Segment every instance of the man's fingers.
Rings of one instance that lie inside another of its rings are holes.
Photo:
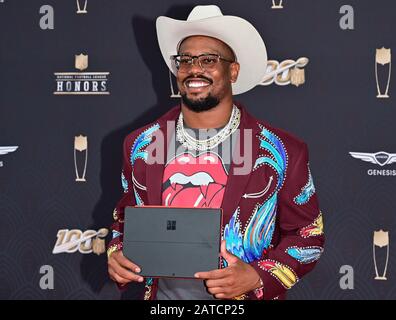
[[[215,287],[211,288],[208,288],[208,292],[213,295],[221,293],[225,293],[225,289],[221,287]]]
[[[227,268],[223,269],[219,269],[206,272],[199,272],[194,275],[195,278],[206,279],[219,279],[224,278],[227,274]]]
[[[131,281],[120,276],[111,268],[108,269],[110,270],[108,270],[110,278],[114,281],[120,284],[126,284],[130,282],[132,282]]]
[[[138,266],[123,255],[122,251],[118,251],[111,254],[108,260],[109,272],[110,276],[117,282],[123,284],[128,283],[132,281],[138,282],[142,282],[144,281],[143,277],[136,274],[142,270]]]
[[[120,284],[127,284],[131,282],[130,280],[123,278],[116,274],[115,277],[115,281]]]
[[[143,282],[143,277],[140,276],[119,265],[114,265],[113,268],[116,273],[120,276],[131,281]]]
[[[227,278],[222,278],[220,279],[210,279],[205,281],[205,283],[208,288],[219,287],[227,287],[229,284],[229,280],[228,282]]]
[[[133,272],[137,272],[137,273],[141,271],[140,267],[125,257],[121,251],[118,252],[120,253],[113,253],[110,257],[109,259],[113,259],[120,265],[127,269],[129,269],[133,271]]]
[[[119,264],[115,259],[110,258],[108,263],[109,267],[109,271],[111,268],[114,272],[114,273],[123,278],[128,280],[129,282],[132,281],[142,282],[144,278],[132,272],[128,269]]]

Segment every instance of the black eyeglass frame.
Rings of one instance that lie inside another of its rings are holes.
[[[204,53],[196,56],[192,56],[187,54],[183,54],[171,55],[170,57],[171,59],[174,63],[177,70],[181,69],[180,68],[180,66],[176,63],[176,59],[179,57],[187,57],[191,58],[191,64],[189,64],[189,68],[190,67],[194,64],[194,59],[197,59],[199,65],[202,70],[206,70],[205,69],[201,64],[201,62],[199,58],[203,56],[208,56],[217,57],[218,61],[217,59],[216,65],[220,60],[227,62],[232,63],[236,62],[236,60],[229,60],[225,58],[218,54],[206,53]]]

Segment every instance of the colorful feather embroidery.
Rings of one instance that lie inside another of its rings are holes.
[[[277,195],[276,193],[262,205],[256,209],[254,213],[252,218],[247,226],[246,230],[244,234],[243,243],[245,254],[247,259],[246,262],[251,262],[255,260],[260,259],[263,253],[269,246],[271,242],[275,226],[276,213],[277,203]]]
[[[262,204],[256,206],[243,234],[241,224],[238,220],[238,211],[234,213],[228,225],[226,225],[224,235],[227,245],[227,250],[242,259],[248,263],[260,259],[264,252],[270,245],[275,227],[276,214],[277,208],[277,193],[281,187],[284,181],[287,164],[287,153],[281,140],[274,134],[265,128],[260,126],[262,130],[259,135],[260,143],[260,148],[266,151],[269,155],[260,156],[256,161],[253,170],[257,169],[261,165],[265,164],[270,166],[276,171],[278,178],[277,186],[272,195]]]
[[[302,205],[307,203],[315,192],[315,187],[314,185],[312,176],[309,167],[309,163],[308,166],[308,181],[306,185],[302,188],[300,194],[298,195],[294,198],[294,202],[299,205]]]
[[[241,232],[241,224],[238,218],[239,208],[237,208],[234,213],[229,222],[224,229],[224,238],[226,241],[226,250],[236,256],[243,261],[247,262],[243,246],[243,238]],[[226,267],[226,262],[225,265]]]
[[[313,223],[305,227],[300,230],[300,236],[304,238],[319,236],[323,234],[323,219],[321,211],[319,215],[316,219],[315,219]]]
[[[133,145],[131,149],[130,160],[132,165],[132,167],[137,159],[141,159],[145,161],[146,163],[148,155],[147,151],[143,150],[141,150],[152,142],[152,135],[155,131],[159,129],[159,124],[156,124],[141,132],[135,140]]]
[[[131,149],[130,160],[132,167],[137,159],[141,159],[147,163],[148,153],[145,149],[152,141],[152,136],[154,132],[160,128],[159,124],[156,123],[139,134],[135,140]],[[144,204],[136,189],[136,187],[139,189],[145,190],[145,187],[139,184],[135,179],[132,170],[132,179],[135,198],[136,205],[140,206]]]
[[[298,282],[298,278],[295,272],[289,267],[276,261],[270,260],[263,260],[258,263],[260,268],[261,268],[266,271],[267,271],[272,275],[282,284],[284,288],[289,289]]]
[[[289,247],[286,251],[286,253],[298,261],[303,264],[308,264],[318,260],[323,252],[323,247],[314,246],[312,247]]]
[[[121,179],[122,185],[124,192],[124,193],[128,193],[128,182],[126,178],[125,177],[124,172],[122,172],[121,175]]]

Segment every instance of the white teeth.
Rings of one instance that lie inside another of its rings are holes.
[[[191,183],[196,186],[209,185],[209,184],[214,182],[214,180],[208,173],[204,172],[198,172],[190,176],[182,174],[183,173],[176,173],[172,175],[169,179],[171,184],[175,183],[179,184],[184,185],[188,183]]]
[[[208,83],[200,81],[189,81],[191,82],[187,82],[187,86],[190,87],[195,88],[207,86],[209,85]]]

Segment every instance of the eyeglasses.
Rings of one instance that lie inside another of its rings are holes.
[[[210,71],[214,71],[217,67],[220,60],[231,63],[236,61],[228,60],[217,54],[202,54],[197,56],[183,55],[172,55],[171,58],[176,68],[180,72],[188,72],[194,63],[194,59],[198,59],[198,63],[202,70],[210,72]]]

